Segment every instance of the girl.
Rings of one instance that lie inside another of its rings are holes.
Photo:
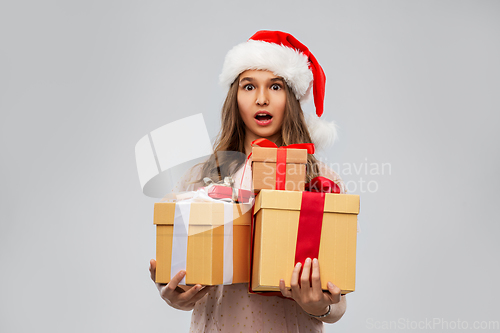
[[[304,118],[300,103],[308,98],[312,88],[318,117],[322,115],[325,83],[325,76],[321,67],[308,49],[291,35],[277,31],[259,31],[245,43],[236,46],[227,54],[220,79],[221,83],[229,88],[222,112],[222,127],[214,146],[214,152],[235,151],[249,155],[251,151],[251,142],[259,138],[266,138],[281,146],[298,143],[317,142],[325,139],[312,140]],[[248,294],[248,284],[182,287],[178,285],[186,271],[181,271],[166,285],[157,285],[162,298],[172,307],[184,310],[193,310],[190,332],[323,332],[323,322],[333,323],[341,318],[346,308],[345,296],[341,296],[339,288],[328,282],[328,292],[322,292],[319,274],[319,265],[316,258],[307,258],[301,274],[301,263],[297,264],[292,273],[291,289],[287,289],[283,280],[279,281],[282,297]],[[225,176],[232,176],[237,185],[242,184],[242,188],[251,189],[250,171],[243,172],[245,161],[247,169],[251,167],[251,159],[212,159],[192,170],[184,180],[184,190],[193,190],[201,184],[203,177],[209,177],[213,180],[221,179]],[[309,154],[306,182],[319,175],[333,179],[345,194],[343,183],[335,173]],[[150,272],[154,282],[156,262],[151,259]]]

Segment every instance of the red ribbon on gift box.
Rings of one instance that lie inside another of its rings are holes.
[[[314,144],[311,143],[293,144],[286,146],[279,147],[274,143],[267,139],[262,138],[253,141],[252,144],[253,145],[265,148],[277,148],[276,169],[276,190],[285,190],[286,178],[286,163],[287,149],[306,149],[309,154],[314,154],[315,150]]]
[[[340,193],[340,187],[330,179],[323,177],[316,177],[306,184],[306,192],[302,192],[302,197],[295,254],[295,264],[301,261],[302,267],[307,258],[318,258],[321,235],[325,197],[325,193]]]

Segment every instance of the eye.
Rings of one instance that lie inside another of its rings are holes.
[[[271,88],[273,90],[277,91],[282,89],[282,86],[279,84],[276,83],[272,85]]]
[[[243,89],[247,91],[250,91],[256,88],[251,84],[248,84],[244,86]]]

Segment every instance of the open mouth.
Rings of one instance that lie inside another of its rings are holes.
[[[266,125],[270,123],[271,122],[273,117],[269,112],[265,111],[260,111],[256,113],[254,117],[256,121],[259,125]]]

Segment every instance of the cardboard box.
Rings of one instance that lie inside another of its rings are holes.
[[[252,157],[253,187],[256,192],[263,189],[276,189],[276,174],[277,148],[252,147]],[[292,191],[304,191],[306,175],[307,153],[307,149],[286,149],[286,153],[285,190]]]
[[[279,291],[279,280],[284,278],[286,286],[290,287],[291,276],[295,263],[295,254],[302,196],[302,192],[262,190],[257,196],[254,212],[255,216],[255,224],[253,254],[252,291]],[[325,198],[318,259],[319,260],[322,289],[327,290],[326,283],[330,281],[340,288],[343,294],[354,291],[355,287],[356,246],[357,228],[357,215],[359,211],[359,195],[336,194],[326,193]]]
[[[185,284],[190,285],[198,284],[205,285],[214,285],[223,284],[224,260],[224,203],[197,202],[191,203],[189,219],[187,246]],[[232,283],[241,283],[249,281],[250,258],[250,232],[251,210],[249,205],[233,204],[233,219],[232,237],[233,274]],[[171,276],[172,250],[173,240],[175,211],[176,203],[155,203],[154,210],[154,223],[157,227],[157,236],[156,259],[157,263],[156,276],[156,283],[169,283]]]

